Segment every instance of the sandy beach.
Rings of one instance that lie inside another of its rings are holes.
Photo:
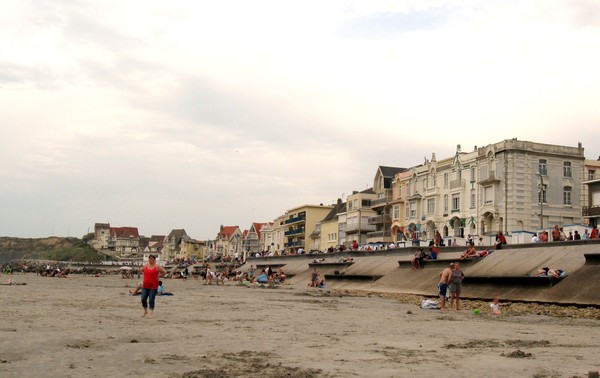
[[[143,319],[140,298],[127,294],[137,281],[113,276],[98,277],[47,278],[29,274],[0,277],[3,284],[9,278],[24,285],[0,286],[0,377],[96,376],[121,377],[137,376],[156,377],[380,377],[429,376],[448,374],[470,377],[588,377],[588,372],[600,370],[600,320],[563,318],[532,314],[492,316],[485,307],[476,315],[467,307],[460,311],[445,312],[424,309],[389,298],[344,295],[324,289],[284,286],[275,289],[235,286],[204,285],[202,281],[165,280],[167,290],[176,295],[157,298],[155,319]]]

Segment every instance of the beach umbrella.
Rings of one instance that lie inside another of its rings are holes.
[[[119,269],[121,270],[128,271],[133,269],[130,267],[124,266]]]

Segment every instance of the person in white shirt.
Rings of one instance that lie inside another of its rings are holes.
[[[490,308],[493,315],[500,315],[501,313],[499,305],[499,298],[495,297],[497,298],[494,298],[492,303],[490,304]]]

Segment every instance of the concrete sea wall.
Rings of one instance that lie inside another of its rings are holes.
[[[600,306],[600,240],[584,240],[580,241],[509,245],[482,258],[461,262],[461,268],[465,275],[462,293],[462,298],[481,299],[491,299],[497,296],[505,300]],[[328,288],[360,290],[379,292],[397,292],[436,296],[440,273],[451,261],[457,261],[465,247],[442,247],[438,261],[427,262],[422,269],[412,271],[410,261],[417,249],[412,247],[370,252],[347,252],[331,254],[283,256],[249,259],[242,270],[248,270],[250,265],[260,267],[270,265],[274,267],[283,266],[286,273],[291,275],[289,284],[307,286],[312,270],[316,267],[320,275],[324,276]],[[543,267],[552,267],[566,271],[568,276],[557,282],[551,282],[548,278],[528,276]],[[337,263],[341,259],[352,258],[352,263]],[[317,258],[326,260],[319,263],[312,262]],[[480,253],[486,247],[478,247]]]

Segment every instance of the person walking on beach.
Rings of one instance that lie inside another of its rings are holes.
[[[456,310],[460,310],[460,295],[462,287],[462,281],[464,277],[463,273],[460,269],[459,263],[455,261],[450,278],[450,285],[449,285],[451,297],[450,305],[451,310],[453,305],[455,302]]]
[[[449,267],[445,268],[440,274],[440,281],[438,285],[439,291],[440,301],[441,303],[440,310],[447,310],[446,305],[446,299],[448,287],[448,284],[452,275],[452,272],[454,264],[450,263]]]
[[[143,279],[141,293],[141,300],[144,311],[142,317],[153,318],[153,314],[155,305],[155,299],[159,285],[159,278],[160,278],[167,274],[166,270],[156,263],[156,255],[149,255],[148,262],[143,269]]]

